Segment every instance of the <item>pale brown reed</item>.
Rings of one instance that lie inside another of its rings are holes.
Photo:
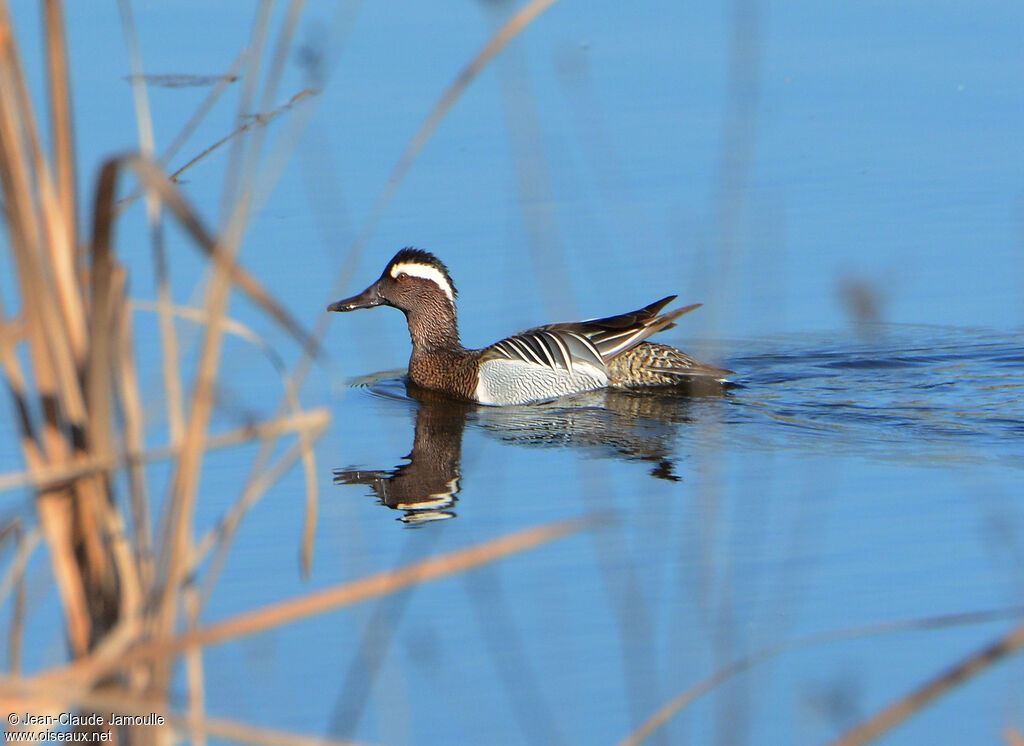
[[[180,733],[201,744],[209,735],[250,743],[322,743],[326,741],[205,717],[202,647],[257,632],[526,551],[592,525],[588,520],[539,527],[322,592],[253,610],[222,622],[200,626],[198,620],[237,527],[262,495],[299,460],[306,469],[307,513],[300,550],[303,568],[311,566],[317,507],[314,443],[330,421],[326,409],[302,409],[296,395],[304,374],[285,371],[280,357],[253,332],[226,316],[230,294],[239,291],[302,347],[299,371],[318,352],[319,334],[310,334],[238,260],[252,199],[248,186],[262,166],[266,123],[308,101],[314,91],[301,91],[274,109],[281,77],[303,2],[292,0],[273,44],[268,1],[259,3],[251,42],[160,161],[155,161],[142,66],[129,1],[120,4],[130,51],[143,153],[113,157],[103,165],[91,199],[91,225],[76,225],[78,203],[68,53],[61,0],[43,0],[49,110],[47,137],[35,115],[7,3],[0,0],[0,183],[10,260],[17,273],[17,298],[0,298],[0,363],[16,416],[25,470],[0,475],[0,489],[32,488],[37,515],[36,526],[0,528],[0,541],[14,542],[13,559],[0,578],[0,605],[13,598],[7,673],[0,677],[0,709],[52,714],[69,710],[166,715],[166,729],[129,728],[116,734],[129,742],[168,742]],[[156,266],[157,299],[168,427],[166,446],[148,445],[131,317],[139,304],[126,294],[131,268],[118,259],[115,221],[128,204],[116,202],[120,180],[132,174],[146,203]],[[238,335],[264,349],[283,381],[283,404],[274,416],[236,429],[210,432],[224,334]],[[48,548],[50,572],[62,607],[69,662],[53,671],[22,672],[21,652],[26,626],[26,566],[40,543]],[[235,505],[226,512],[218,528],[195,540],[192,521],[206,452],[255,440],[263,442]],[[532,0],[484,47],[440,101],[408,148],[381,198],[380,212],[455,99],[499,49],[556,0]],[[161,222],[169,214],[209,261],[210,278],[204,304],[198,308],[172,307]],[[226,172],[221,230],[210,231],[173,181],[177,174],[228,141],[234,150]],[[163,167],[214,105],[239,72],[243,88],[238,128],[167,177]],[[181,318],[200,325],[203,334],[195,370],[181,370],[175,327]],[[178,658],[184,657],[187,712],[174,712],[167,700]],[[145,465],[156,458],[173,462],[168,485],[148,481]],[[164,516],[156,523],[149,504],[154,491],[166,495]],[[272,444],[291,433],[294,445],[271,462]],[[214,551],[217,555],[200,586],[198,571]],[[118,501],[115,488],[123,477],[129,499]],[[190,398],[181,393],[187,380],[193,381]],[[263,113],[249,116],[255,101]]]

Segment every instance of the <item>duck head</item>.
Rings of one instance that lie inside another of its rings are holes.
[[[328,311],[345,312],[382,305],[389,305],[400,309],[408,314],[437,305],[450,306],[453,313],[457,293],[447,268],[439,259],[429,252],[412,248],[404,248],[395,255],[385,268],[380,278],[361,293],[352,297],[334,302],[327,307]]]

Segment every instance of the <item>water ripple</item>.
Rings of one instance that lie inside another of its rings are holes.
[[[467,422],[506,442],[522,445],[594,449],[603,442],[609,450],[655,460],[664,459],[669,441],[683,446],[716,444],[745,448],[833,449],[894,458],[945,460],[1000,458],[1022,451],[1024,428],[1024,357],[1018,335],[998,332],[887,325],[881,334],[866,340],[852,335],[828,340],[804,335],[780,336],[724,347],[720,360],[737,372],[736,384],[724,398],[694,399],[666,391],[642,395],[602,392],[546,404],[506,408],[475,407]],[[355,383],[378,397],[411,401],[403,371],[391,371],[366,377]],[[659,442],[658,459],[654,459],[638,444],[647,436]]]

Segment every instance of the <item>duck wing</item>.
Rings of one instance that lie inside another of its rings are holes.
[[[660,311],[678,296],[671,295],[635,311],[614,316],[576,322],[552,324],[534,329],[529,332],[541,331],[572,334],[586,339],[597,351],[603,361],[607,363],[636,346],[655,333],[674,327],[674,322],[680,317],[700,307],[702,304],[692,304],[660,315]]]
[[[678,296],[672,295],[637,310],[619,315],[576,322],[565,322],[545,325],[525,330],[492,345],[484,350],[484,359],[504,358],[548,367],[556,370],[561,369],[572,371],[574,366],[582,363],[604,371],[610,361],[636,346],[655,333],[673,327],[676,319],[702,305],[694,304],[663,314],[659,312]]]
[[[556,371],[566,371],[573,372],[575,366],[582,364],[591,366],[599,371],[605,372],[605,362],[598,348],[584,335],[571,330],[540,327],[524,331],[493,344],[483,351],[482,360],[505,359],[546,367]]]

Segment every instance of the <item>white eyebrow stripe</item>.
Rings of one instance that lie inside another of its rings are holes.
[[[454,294],[451,285],[443,273],[436,268],[428,265],[416,263],[401,263],[393,266],[390,272],[391,278],[396,278],[400,273],[404,273],[410,276],[428,280],[435,282],[445,293],[454,305]]]

